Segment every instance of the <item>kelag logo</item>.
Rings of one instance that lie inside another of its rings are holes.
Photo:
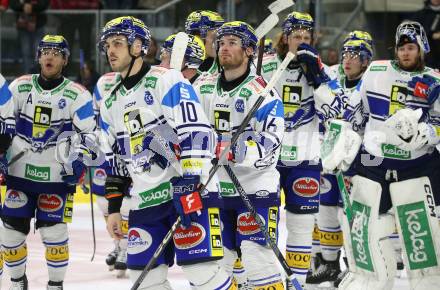
[[[25,171],[25,177],[32,180],[39,181],[49,181],[50,179],[50,167],[40,167],[29,164],[26,164]]]

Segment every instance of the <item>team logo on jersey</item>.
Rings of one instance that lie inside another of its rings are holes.
[[[54,194],[40,194],[38,198],[38,208],[46,212],[55,212],[62,208],[64,204],[64,202],[62,198],[58,195]]]
[[[127,252],[131,255],[138,254],[147,250],[152,244],[152,237],[150,233],[140,228],[131,228],[128,233],[128,237]]]
[[[145,91],[144,99],[147,105],[153,105],[154,101],[153,97],[149,91]]]
[[[64,99],[60,99],[58,103],[58,108],[60,109],[64,109],[66,106],[66,100]]]
[[[244,101],[241,99],[237,99],[235,103],[235,108],[237,112],[242,113],[244,112],[244,106],[245,108]]]
[[[305,197],[311,197],[316,196],[319,192],[319,183],[315,178],[303,177],[304,178],[299,178],[294,181],[292,188],[295,193],[300,196]]]
[[[5,202],[5,206],[8,208],[20,208],[26,205],[28,201],[28,199],[26,195],[23,192],[14,190],[8,190],[6,194]]]
[[[245,235],[251,235],[256,233],[260,231],[260,228],[253,217],[249,212],[244,212],[246,213],[241,213],[237,218],[237,229],[240,234]],[[265,224],[265,219],[260,215],[259,215],[264,224]]]
[[[396,111],[400,109],[405,108],[405,102],[408,91],[406,87],[401,86],[393,85],[391,91],[391,95],[389,111],[389,115],[393,115]]]
[[[214,110],[214,116],[215,126],[215,130],[218,132],[228,132],[231,130],[230,123],[230,112],[226,111]]]
[[[300,106],[301,105],[302,87],[300,86],[283,85],[282,96],[284,107],[285,116],[288,117],[292,117],[293,115]]]
[[[51,120],[51,115],[52,109],[50,108],[45,107],[41,106],[35,106],[33,121],[32,137],[35,138],[39,138],[43,137],[46,131],[50,126]]]
[[[206,236],[206,232],[202,225],[193,221],[188,229],[183,229],[181,226],[177,229],[173,237],[174,242],[177,249],[185,250],[196,246],[200,244],[204,240]]]
[[[130,143],[130,151],[132,155],[139,154],[143,149],[142,145],[144,136],[144,130],[141,116],[138,109],[137,109],[124,113],[124,123],[129,133]]]

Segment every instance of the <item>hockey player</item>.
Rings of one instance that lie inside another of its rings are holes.
[[[207,10],[198,10],[189,14],[186,20],[185,25],[185,31],[186,33],[198,36],[204,41],[207,56],[205,60],[199,68],[200,71],[205,72],[214,73],[218,72],[217,64],[215,61],[216,56],[215,45],[215,40],[216,30],[225,22],[221,15],[216,12],[211,11]]]
[[[189,41],[185,53],[184,60],[181,71],[184,77],[189,80],[192,85],[196,80],[202,73],[198,69],[203,62],[206,58],[206,52],[205,47],[202,40],[197,36],[192,35],[188,35]],[[176,34],[173,34],[166,38],[162,46],[161,55],[160,54],[161,61],[160,65],[169,68],[173,45],[175,40]]]
[[[351,97],[343,118],[350,123],[338,121],[331,124],[329,136],[338,136],[329,140],[334,140],[334,150],[323,151],[323,164],[325,169],[331,170],[337,167],[345,171],[354,159],[352,166],[356,174],[352,179],[353,186],[351,192],[353,221],[350,233],[352,251],[356,267],[341,282],[338,289],[392,289],[394,282],[396,260],[389,236],[397,226],[404,253],[404,262],[411,289],[426,289],[435,288],[440,282],[439,254],[440,244],[440,232],[435,209],[439,202],[439,154],[435,147],[439,142],[440,114],[438,97],[440,92],[439,74],[424,65],[425,54],[429,52],[429,45],[423,28],[418,22],[404,21],[397,27],[395,47],[396,60],[372,62]],[[357,134],[363,134],[363,141]],[[341,133],[332,130],[332,126]],[[362,146],[358,153],[362,141]]]
[[[321,253],[318,254],[320,261],[320,265],[316,271],[306,279],[307,284],[318,284],[329,281],[335,281],[340,272],[339,259],[339,255],[343,242],[342,232],[338,218],[338,204],[340,200],[340,192],[337,181],[336,176],[332,174],[325,174],[321,177],[320,200],[320,206],[318,216],[318,224],[320,235],[320,241]],[[348,99],[356,87],[372,59],[373,53],[372,47],[365,40],[348,40],[344,42],[341,51],[341,65],[343,69],[343,75],[339,81]],[[348,100],[344,98],[344,106]],[[342,114],[337,117],[341,118]]]
[[[57,35],[45,35],[38,45],[37,56],[41,69],[40,74],[25,75],[13,81],[9,87],[12,93],[11,98],[13,105],[12,115],[15,121],[15,134],[8,152],[15,162],[10,164],[6,178],[7,190],[2,212],[4,228],[2,232],[5,262],[12,281],[11,289],[29,289],[25,272],[26,268],[27,252],[26,237],[30,230],[31,218],[36,218],[36,227],[46,248],[46,256],[49,278],[47,290],[63,289],[63,283],[69,259],[67,223],[72,219],[73,196],[75,185],[84,169],[83,163],[74,163],[73,168],[73,175],[61,176],[65,169],[55,158],[56,139],[62,132],[74,130],[80,134],[81,140],[93,132],[95,125],[91,95],[85,88],[63,77],[62,72],[68,61],[69,47],[64,37]],[[3,100],[0,109],[2,120],[11,118],[9,109],[3,107],[8,100]],[[24,154],[21,158],[16,159],[19,154]]]
[[[3,181],[7,172],[7,165],[6,152],[11,142],[11,137],[15,132],[15,121],[13,117],[13,105],[10,91],[8,87],[8,83],[0,73],[0,98],[1,108],[4,110],[9,110],[10,113],[0,114],[0,174]],[[1,287],[2,278],[3,270],[3,249],[0,245],[0,289]],[[0,244],[2,241],[2,235],[0,235]],[[2,204],[0,195],[0,205]],[[0,216],[1,214],[1,205],[0,207]]]
[[[286,222],[288,234],[287,241],[286,260],[300,282],[304,284],[311,262],[312,234],[314,227],[314,216],[318,212],[319,202],[320,172],[321,168],[319,152],[320,148],[320,141],[318,128],[319,124],[318,112],[324,119],[335,117],[340,109],[340,95],[342,91],[336,80],[330,81],[321,63],[316,50],[312,46],[314,21],[308,13],[292,12],[286,18],[282,24],[283,34],[277,46],[277,54],[269,56],[264,58],[262,69],[264,78],[268,80],[289,50],[297,55],[296,59],[290,63],[277,84],[276,89],[280,92],[284,107],[285,131],[278,168],[281,180],[281,187],[284,191],[286,199]]]
[[[107,255],[106,262],[110,271],[116,269],[118,272],[116,277],[121,278],[125,276],[125,272],[127,268],[126,262],[127,258],[127,245],[128,223],[129,201],[129,192],[126,192],[121,208],[121,229],[123,233],[122,239],[114,239],[115,248]],[[108,202],[105,196],[105,183],[107,175],[108,164],[104,162],[101,166],[90,168],[91,172],[91,193],[95,194],[98,205],[103,214],[106,221],[108,216]],[[93,94],[94,108],[96,117],[99,121],[99,110],[103,99],[109,95],[117,84],[121,81],[120,74],[116,72],[110,72],[100,77],[95,87]]]
[[[205,110],[211,123],[218,135],[218,156],[220,155],[224,142],[228,142],[254,104],[264,87],[262,79],[252,74],[250,66],[256,50],[257,39],[254,29],[246,23],[238,21],[224,23],[217,31],[217,56],[221,69],[221,74],[202,75],[195,84],[196,90],[200,93]],[[265,99],[236,145],[229,152],[230,160],[218,161],[230,165],[260,216],[264,219],[270,233],[277,239],[279,195],[279,175],[275,168],[279,152],[284,126],[282,104],[278,94],[273,92]],[[223,263],[228,273],[232,273],[234,262],[237,256],[235,249],[240,246],[243,260],[251,289],[283,289],[282,279],[272,250],[266,246],[266,241],[255,222],[244,205],[231,180],[224,169],[220,167],[219,174],[222,195],[225,201],[225,209],[222,213],[222,219],[225,253]]]
[[[114,155],[118,156],[126,166],[133,183],[131,191],[131,206],[129,216],[128,247],[127,265],[130,270],[130,277],[135,281],[169,230],[176,217],[176,212],[180,215],[183,227],[179,227],[174,235],[174,247],[169,246],[159,258],[156,265],[147,275],[138,289],[172,289],[167,279],[168,267],[173,264],[175,250],[178,265],[181,265],[186,277],[196,289],[236,289],[231,279],[216,261],[224,256],[220,228],[219,209],[222,205],[216,182],[210,183],[205,191],[198,195],[197,186],[206,182],[214,152],[214,135],[193,88],[180,72],[159,66],[150,67],[142,61],[142,56],[147,52],[151,38],[149,30],[142,21],[130,16],[124,16],[109,21],[102,30],[100,41],[100,47],[105,53],[112,69],[121,74],[121,81],[101,107],[101,127],[111,151],[106,152],[113,170],[106,180],[106,193],[109,198],[109,214],[107,228],[113,237],[121,237],[119,209],[128,179],[120,174],[119,164],[115,164]],[[201,210],[199,215],[195,213],[194,209]]]

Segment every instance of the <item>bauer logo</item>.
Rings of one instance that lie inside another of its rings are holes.
[[[32,133],[33,138],[39,138],[43,137],[46,131],[49,127],[51,122],[51,115],[52,109],[50,108],[40,106],[36,106],[34,112],[33,124]]]
[[[152,238],[151,234],[144,230],[140,228],[131,228],[128,233],[128,239],[127,250],[128,254],[133,255],[138,254],[147,250],[152,244]]]
[[[228,132],[231,130],[230,125],[230,112],[226,111],[221,111],[215,110],[214,112],[215,130],[218,132]]]
[[[298,195],[304,197],[311,197],[316,196],[319,192],[319,182],[314,178],[309,178],[303,177],[305,178],[300,178],[295,180],[292,187],[293,191]]]
[[[55,212],[62,208],[64,204],[63,200],[60,196],[53,194],[40,194],[38,198],[38,208],[46,212]]]
[[[422,269],[437,266],[438,264],[434,244],[432,239],[432,235],[424,202],[420,200],[420,202],[402,205],[397,207],[398,214],[409,263],[410,270]]]
[[[174,242],[177,249],[185,250],[196,246],[200,244],[205,238],[206,232],[202,225],[201,225],[193,221],[188,229],[183,229],[181,226],[177,229],[173,237]]]
[[[42,167],[34,166],[30,164],[26,164],[25,171],[25,177],[32,180],[39,181],[49,181],[50,179],[50,167]]]
[[[240,234],[245,235],[251,235],[259,232],[260,230],[259,226],[256,222],[255,220],[250,213],[246,212],[247,213],[241,213],[237,218],[237,229]],[[260,215],[259,215],[264,224],[265,224],[265,222],[264,218]]]
[[[369,245],[368,235],[369,219],[370,219],[371,207],[367,206],[356,201],[353,201],[352,207],[353,213],[353,225],[351,230],[351,234],[353,253],[356,265],[361,268],[371,272],[374,272],[373,264],[372,263]]]
[[[6,194],[5,202],[5,206],[8,208],[20,208],[26,205],[28,201],[28,199],[26,195],[23,192],[14,190],[8,190]]]

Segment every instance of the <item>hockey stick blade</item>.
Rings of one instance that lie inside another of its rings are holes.
[[[170,68],[177,69],[175,70],[181,71],[182,64],[184,59],[185,53],[189,40],[189,38],[187,34],[183,32],[178,32],[174,40],[171,57],[170,64]]]
[[[224,168],[234,185],[247,209],[250,213],[259,227],[260,231],[264,236],[268,245],[271,248],[277,259],[280,263],[295,290],[302,290],[301,285],[295,277],[293,272],[290,268],[286,260],[281,252],[278,247],[276,243],[270,236],[268,232],[264,222],[258,213],[257,213],[255,208],[252,204],[247,194],[244,190],[235,174],[232,169],[229,165],[224,165]]]
[[[293,0],[278,0],[276,1],[275,1],[268,6],[268,8],[273,14],[277,14],[287,8],[295,4]]]
[[[256,28],[255,33],[258,39],[260,39],[264,36],[273,28],[278,24],[279,18],[276,14],[271,14]]]

